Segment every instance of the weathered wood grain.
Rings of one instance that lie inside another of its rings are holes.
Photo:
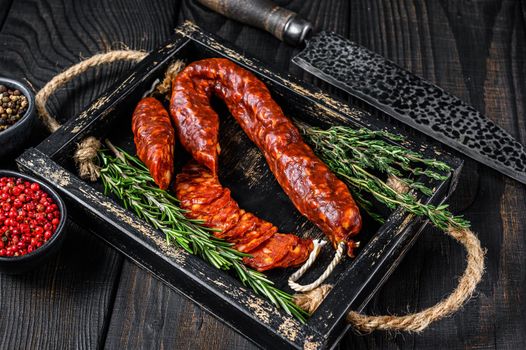
[[[10,9],[13,1],[11,0],[1,0],[0,3],[0,32],[6,19]]]
[[[73,228],[60,256],[37,273],[20,277],[0,276],[0,304],[3,310],[0,325],[4,332],[1,347],[53,347],[57,344],[91,348],[104,344],[108,347],[249,348],[253,345],[136,266],[126,261],[120,276],[121,258],[79,228]],[[526,144],[526,44],[526,6],[523,1],[369,0],[293,0],[276,2],[314,21],[317,27],[338,32],[386,56],[470,102]],[[3,51],[0,62],[4,74],[17,78],[25,77],[38,89],[57,72],[91,54],[125,45],[135,49],[151,49],[167,38],[176,24],[188,19],[234,43],[278,70],[287,71],[331,90],[288,62],[295,49],[279,42],[270,35],[225,19],[204,9],[192,1],[93,1],[71,2],[54,0],[36,1],[0,1],[0,43]],[[457,191],[451,200],[452,208],[470,219],[488,253],[486,274],[475,299],[457,314],[434,325],[420,335],[393,335],[381,332],[365,336],[349,334],[339,348],[489,349],[526,347],[524,305],[526,276],[523,267],[526,256],[526,188],[473,161],[468,161]],[[366,310],[371,313],[414,311],[433,304],[451,290],[464,267],[464,257],[460,247],[435,230],[426,231]],[[129,65],[117,64],[110,68],[94,70],[60,92],[50,105],[64,120],[78,111],[107,87]],[[75,247],[83,247],[83,253],[77,255]]]
[[[522,43],[526,40],[523,4],[516,1],[354,1],[349,4],[343,1],[303,2],[298,10],[296,1],[280,2],[315,21],[317,27],[338,32],[388,57],[401,65],[434,82],[474,105],[502,126],[524,140],[524,85],[518,82],[524,74],[525,53]],[[516,267],[524,257],[516,252],[522,252],[522,245],[505,239],[507,235],[523,237],[526,231],[523,226],[504,224],[507,220],[501,202],[510,198],[508,191],[504,192],[504,184],[509,182],[515,189],[514,195],[525,201],[523,186],[507,179],[487,168],[468,159],[459,189],[451,201],[453,210],[462,212],[471,220],[483,243],[488,249],[488,271],[477,298],[458,314],[437,324],[418,336],[377,333],[363,337],[350,335],[340,347],[368,347],[461,348],[468,347],[493,348],[498,344],[525,346],[526,338],[518,334],[525,326],[519,319],[524,310],[512,306],[524,294],[524,287],[496,289],[493,285],[503,271],[511,281],[524,281],[522,270]],[[462,249],[435,230],[428,230],[372,303],[367,312],[375,313],[415,311],[432,304],[444,296],[455,286],[456,278],[464,268]],[[276,68],[285,68],[312,81],[317,82],[279,59],[281,55],[290,55],[291,49],[275,42],[264,48],[258,46],[251,28],[242,27],[233,22],[214,18],[213,22],[221,36],[236,42],[248,42],[247,51],[266,62],[272,62]],[[211,15],[191,6],[185,14],[197,20]],[[506,308],[506,327],[496,321]],[[508,264],[502,265],[502,255],[506,255]]]
[[[136,349],[251,349],[255,347],[250,341],[235,332],[181,295],[174,291],[145,271],[132,264],[125,264],[121,276],[119,289],[117,293],[109,329],[105,345],[109,349],[121,348]]]
[[[0,319],[0,327],[3,335],[0,339],[0,349],[21,349],[82,348],[91,349],[101,345],[104,340],[102,330],[108,321],[114,296],[115,280],[122,264],[122,258],[90,233],[71,222],[66,228],[68,234],[58,255],[39,269],[25,275],[15,276],[0,274],[0,307],[2,311]]]
[[[522,42],[526,41],[524,15],[520,2],[481,1],[426,1],[394,1],[384,6],[362,8],[361,14],[398,29],[371,36],[372,29],[363,30],[358,40],[442,86],[471,103],[524,142],[524,97],[524,84],[518,84],[516,80],[523,76],[526,59]],[[418,349],[435,348],[520,348],[525,346],[523,307],[518,306],[518,300],[524,297],[524,273],[520,265],[524,258],[524,237],[526,230],[523,222],[515,216],[516,210],[524,212],[525,195],[524,187],[473,161],[468,161],[456,193],[451,200],[453,210],[464,214],[471,221],[483,244],[488,249],[486,274],[475,299],[460,312],[416,336],[377,333],[364,337],[349,337],[345,344],[360,347],[410,347]],[[429,230],[419,241],[367,309],[371,313],[401,313],[431,305],[454,287],[456,278],[464,268],[463,256],[458,246],[434,230]],[[395,52],[388,47],[394,44]]]
[[[41,270],[26,276],[0,276],[0,304],[3,312],[0,319],[3,335],[0,345],[1,349],[24,348],[95,348],[103,345],[123,259],[121,255],[106,246],[83,228],[72,226],[60,256]],[[144,11],[146,4],[126,2],[52,2],[30,1],[17,2],[1,1],[0,15],[5,15],[0,34],[2,75],[25,80],[36,90],[61,70],[95,53],[126,46],[148,50],[158,45],[171,34],[172,22],[177,12],[177,3],[164,7],[155,13]],[[90,71],[61,90],[50,102],[52,112],[60,111],[59,119],[64,120],[75,114],[107,88],[130,65],[126,64],[115,64],[111,66]],[[31,142],[35,145],[47,134],[42,129]],[[120,30],[122,21],[127,21],[126,30]],[[143,20],[150,14],[149,20]]]

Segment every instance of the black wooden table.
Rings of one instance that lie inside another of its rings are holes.
[[[255,348],[253,344],[102,243],[84,228],[71,223],[66,241],[58,257],[38,270],[23,276],[0,275],[0,348],[212,348]],[[479,0],[350,0],[282,0],[276,2],[314,21],[318,27],[335,31],[380,53],[471,103],[526,144],[526,3],[521,1]],[[0,75],[26,80],[37,90],[61,70],[95,53],[122,48],[151,50],[169,38],[175,26],[188,19],[230,41],[278,70],[287,71],[328,89],[288,62],[294,50],[265,33],[233,22],[202,8],[190,0],[116,1],[0,0]],[[450,200],[452,210],[469,218],[487,251],[487,270],[476,296],[458,313],[433,325],[419,335],[376,333],[364,336],[349,334],[341,343],[341,348],[415,348],[419,349],[466,348],[526,348],[526,268],[526,187],[468,159],[457,191]],[[450,291],[464,268],[464,253],[458,245],[434,229],[427,230],[367,308],[368,313],[400,313],[418,310],[434,303]],[[83,108],[131,66],[127,62],[90,71],[60,91],[50,102],[50,107],[64,121]],[[36,145],[45,135],[42,130],[31,142]]]

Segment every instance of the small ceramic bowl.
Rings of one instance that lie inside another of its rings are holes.
[[[23,84],[15,80],[6,78],[0,77],[0,85],[4,85],[9,88],[18,89],[28,99],[28,107],[23,117],[14,124],[5,130],[0,131],[0,159],[15,158],[10,156],[22,149],[24,145],[32,134],[34,123],[36,119],[35,100],[33,93]]]
[[[21,178],[28,181],[38,183],[41,189],[47,193],[54,201],[58,207],[61,215],[60,222],[56,230],[48,241],[46,241],[43,245],[32,252],[18,257],[10,257],[0,256],[0,272],[4,272],[10,274],[19,274],[29,271],[38,267],[57,253],[63,241],[65,230],[64,230],[67,217],[67,213],[65,205],[63,201],[57,193],[47,184],[33,177],[13,171],[5,170],[0,170],[0,177],[8,177]]]

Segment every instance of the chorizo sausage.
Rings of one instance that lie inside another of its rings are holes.
[[[162,189],[167,189],[171,181],[174,167],[174,154],[175,132],[167,111],[159,101],[151,97],[146,97],[139,101],[133,113],[132,120],[132,129],[138,156],[147,167],[155,182]]]
[[[190,218],[202,220],[205,226],[218,229],[212,233],[217,237],[234,244],[234,248],[252,256],[244,258],[243,262],[249,266],[261,271],[282,267],[296,266],[304,262],[308,257],[313,248],[312,239],[303,239],[291,234],[277,233],[278,229],[274,225],[239,208],[238,204],[231,196],[229,190],[221,186],[217,177],[207,167],[192,161],[183,167],[182,171],[176,176],[175,187],[176,196],[180,202],[180,206],[187,211],[185,215]]]
[[[178,134],[183,145],[199,163],[205,165],[215,174],[217,170],[217,161],[220,150],[218,142],[219,118],[210,106],[210,96],[213,92],[224,101],[233,116],[249,137],[262,151],[272,172],[297,209],[327,235],[335,247],[341,242],[346,242],[351,257],[355,243],[349,238],[358,233],[361,227],[361,219],[359,211],[346,185],[335,176],[302,139],[298,130],[272,98],[266,86],[251,73],[226,59],[212,58],[195,62],[186,67],[173,81],[170,108],[171,115],[178,128]]]

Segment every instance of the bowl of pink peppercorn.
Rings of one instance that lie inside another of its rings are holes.
[[[30,176],[9,170],[0,170],[0,271],[15,274],[26,272],[40,266],[58,251],[63,240],[66,217],[66,208],[60,196],[47,184]]]

